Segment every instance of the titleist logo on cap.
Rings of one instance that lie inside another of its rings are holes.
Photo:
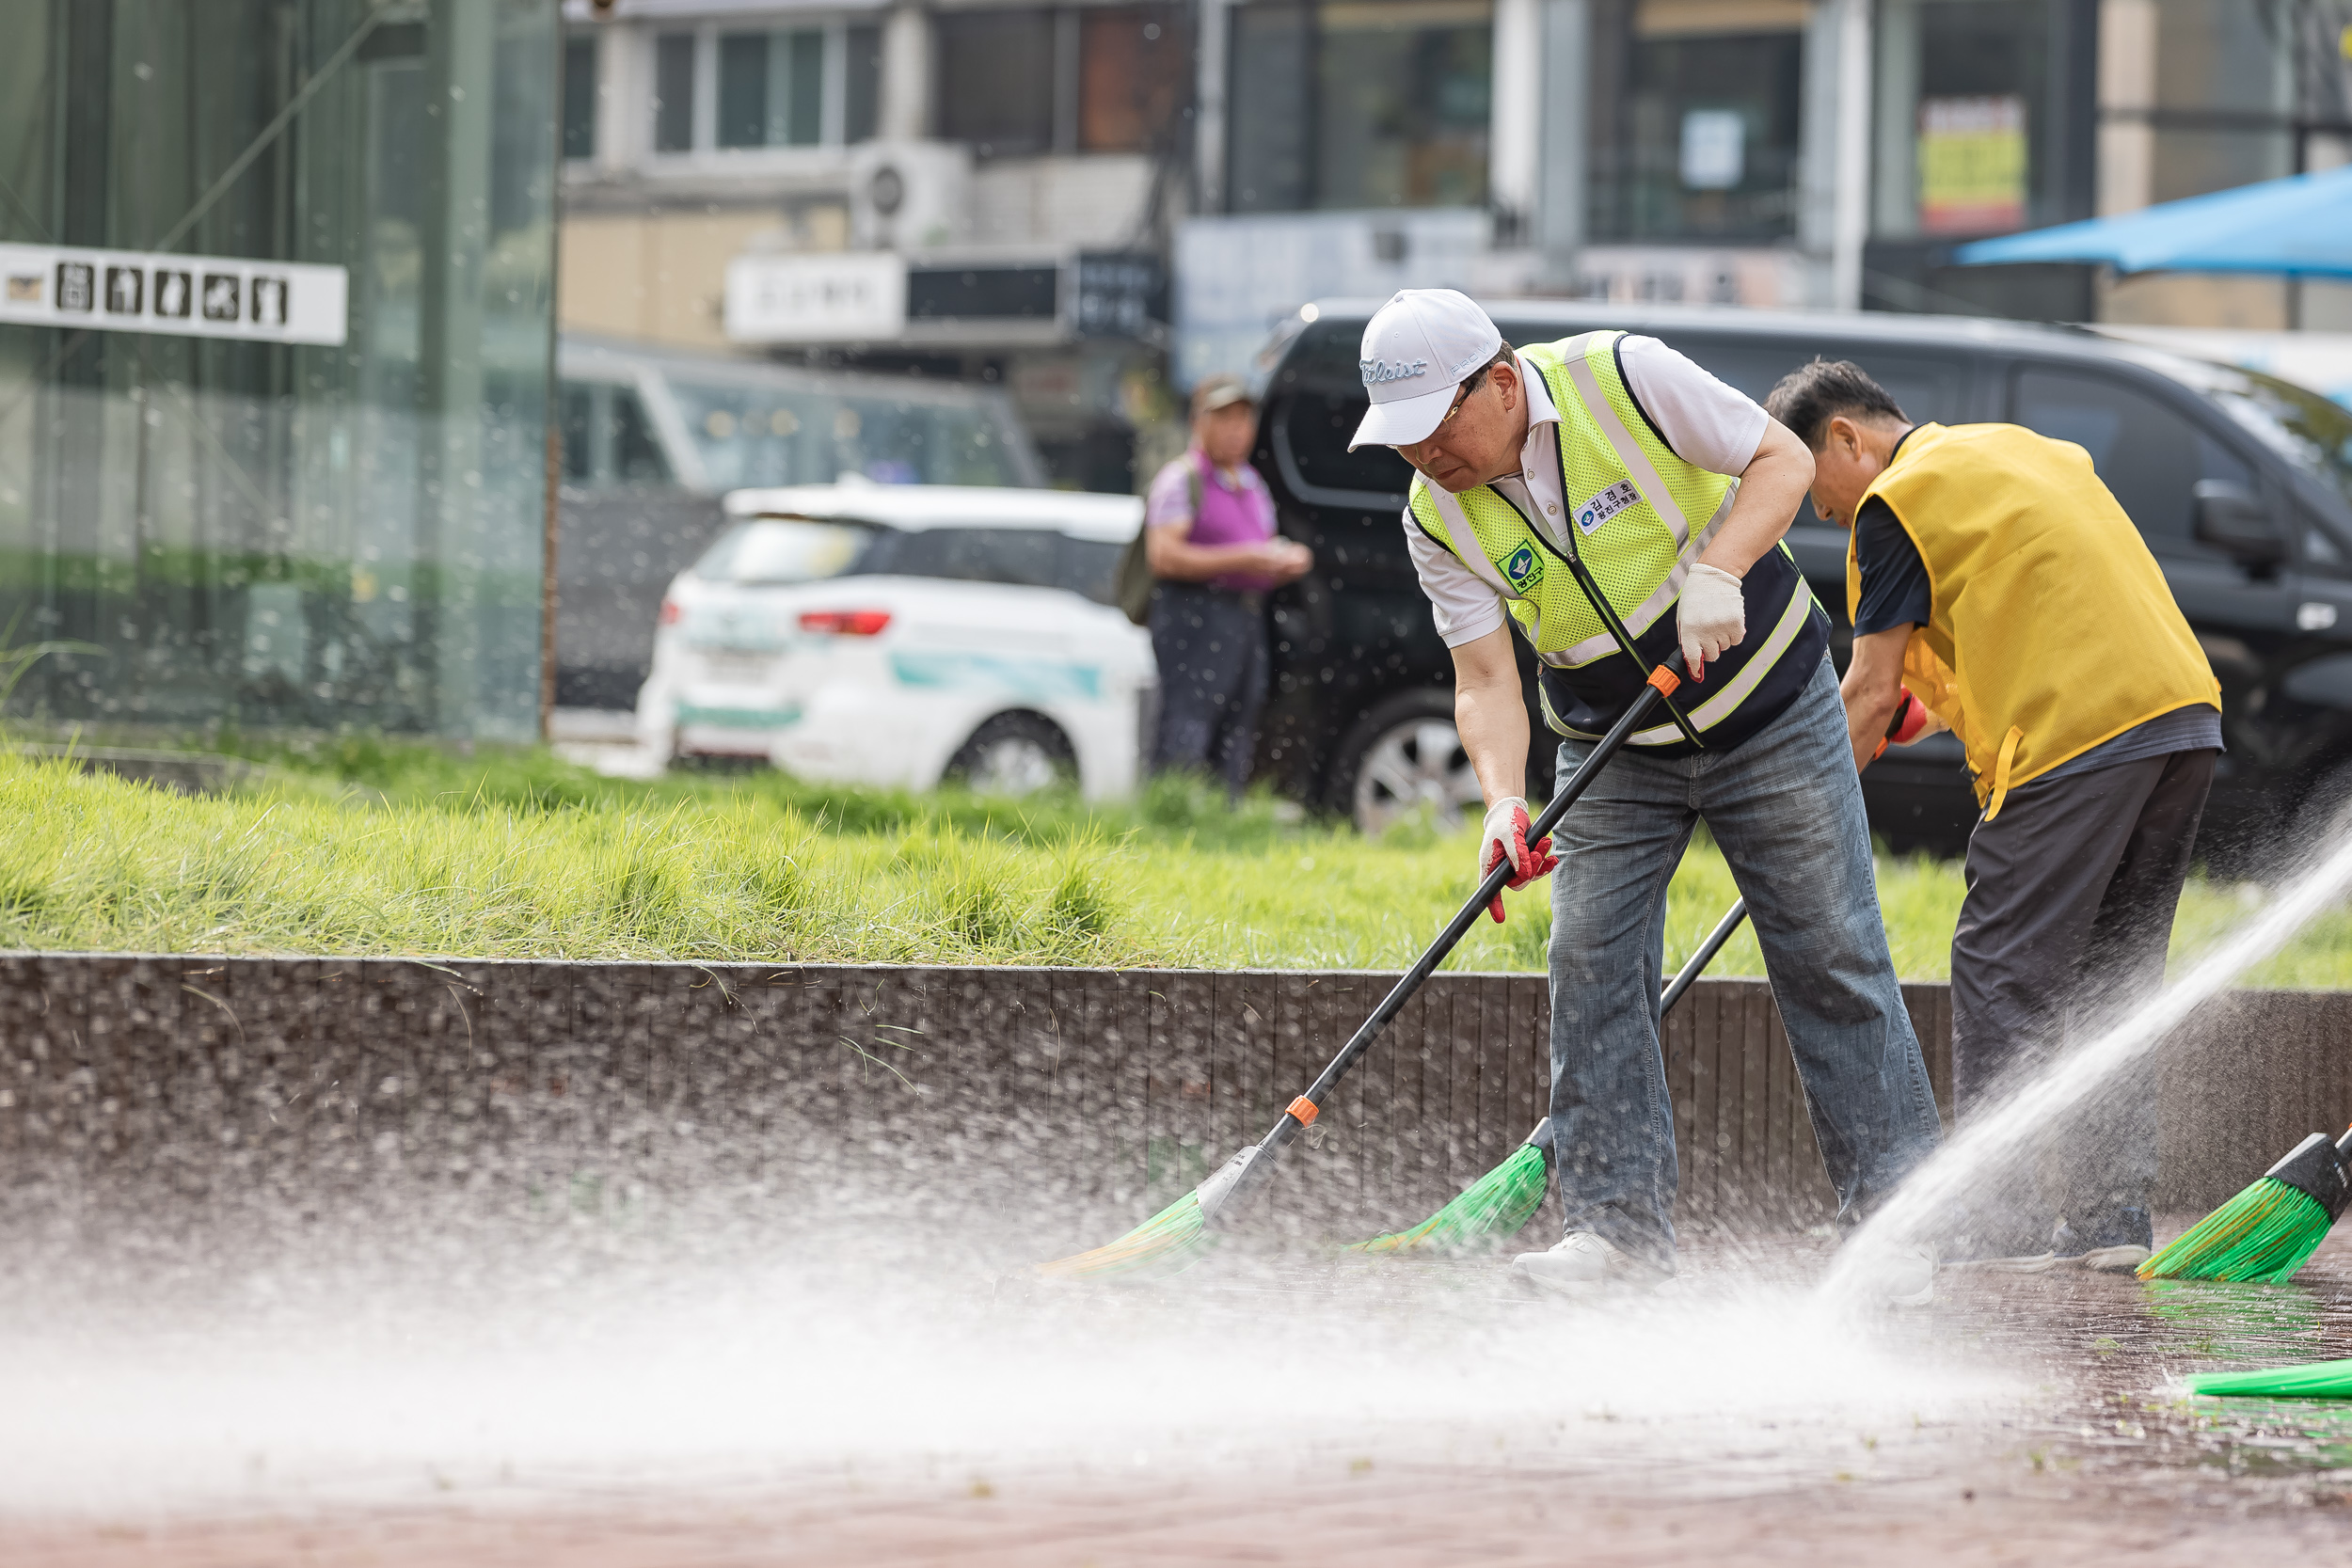
[[[1376,359],[1359,360],[1359,369],[1364,386],[1369,387],[1398,380],[1417,377],[1426,372],[1429,363],[1426,359],[1393,363]]]

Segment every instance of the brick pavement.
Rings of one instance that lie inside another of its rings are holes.
[[[1339,1564],[1353,1568],[1474,1568],[1508,1564],[1789,1564],[1811,1568],[1931,1564],[2234,1564],[2279,1553],[2342,1555],[2352,1528],[2352,1411],[2328,1422],[2290,1409],[2217,1417],[2161,1398],[2164,1375],[2184,1366],[2352,1354],[2352,1241],[2337,1237],[2288,1290],[2208,1287],[2157,1291],[2125,1280],[2065,1274],[2012,1280],[1948,1276],[1932,1332],[1971,1338],[2043,1380],[2030,1404],[1869,1437],[1867,1450],[1838,1423],[1779,1427],[1760,1418],[1629,1417],[1621,1428],[1570,1423],[1555,1440],[1535,1433],[1485,1462],[1428,1457],[1448,1450],[1424,1433],[1371,1433],[1138,1468],[1099,1452],[990,1464],[913,1459],[846,1467],[661,1475],[587,1471],[498,1484],[375,1487],[373,1502],[282,1485],[262,1500],[65,1518],[31,1509],[0,1518],[0,1568],[1178,1568],[1189,1564]],[[1301,1369],[1301,1398],[1336,1368]]]

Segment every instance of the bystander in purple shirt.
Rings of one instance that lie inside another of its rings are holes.
[[[1173,525],[1192,516],[1186,539],[1195,546],[1213,547],[1256,543],[1272,538],[1276,531],[1275,509],[1269,491],[1252,466],[1244,462],[1231,477],[1217,470],[1200,449],[1194,448],[1163,467],[1152,483],[1147,502],[1147,526]],[[1263,592],[1277,585],[1274,580],[1257,573],[1232,572],[1210,579],[1208,586],[1233,592]],[[1192,515],[1191,482],[1195,473],[1200,477],[1199,515]]]

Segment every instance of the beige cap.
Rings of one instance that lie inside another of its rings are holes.
[[[1191,397],[1191,412],[1194,418],[1241,403],[1254,404],[1255,400],[1243,378],[1231,374],[1216,374],[1206,377],[1195,386]]]

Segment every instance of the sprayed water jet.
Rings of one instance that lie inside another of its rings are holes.
[[[2018,1161],[2031,1143],[2154,1047],[2244,971],[2275,954],[2309,921],[2352,886],[2352,837],[2337,832],[2332,848],[2231,940],[2135,1013],[2024,1083],[2013,1085],[1996,1104],[1974,1118],[1908,1179],[1883,1209],[1867,1221],[1820,1287],[1824,1299],[1840,1304],[1858,1303],[1867,1291],[1869,1256],[1887,1245],[1933,1241],[1972,1191]]]

